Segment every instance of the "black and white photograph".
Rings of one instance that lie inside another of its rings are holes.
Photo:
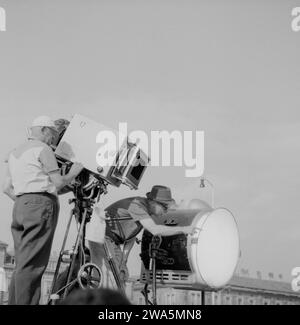
[[[128,305],[144,305],[144,319],[181,319],[198,320],[205,316],[205,305],[300,305],[300,84],[300,0],[159,0],[0,0],[0,158],[1,162],[0,225],[0,306],[1,311],[11,305],[89,305],[104,306],[94,318],[100,320],[118,319],[129,323],[136,317]],[[115,313],[112,306],[123,306],[124,314]],[[162,314],[153,314],[154,307]]]

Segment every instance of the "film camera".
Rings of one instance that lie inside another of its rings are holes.
[[[55,148],[55,154],[59,162],[67,171],[70,163],[77,161],[82,163],[86,170],[81,176],[81,180],[84,188],[88,190],[97,180],[101,180],[108,184],[118,187],[122,184],[126,185],[133,189],[137,189],[149,161],[148,157],[138,145],[130,141],[128,137],[124,135],[120,135],[118,132],[96,122],[83,116],[76,114],[68,125],[66,120],[57,120],[56,123],[60,133],[53,148]],[[116,139],[121,139],[117,147]],[[109,143],[109,139],[116,140]]]

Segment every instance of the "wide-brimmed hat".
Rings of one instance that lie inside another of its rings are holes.
[[[173,205],[175,202],[175,201],[172,197],[170,188],[166,187],[167,186],[156,185],[152,187],[151,192],[148,192],[146,195],[147,198],[158,202],[167,206]]]

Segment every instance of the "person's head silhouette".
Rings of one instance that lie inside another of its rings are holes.
[[[63,300],[59,303],[62,305],[131,305],[131,304],[127,297],[119,291],[106,288],[101,288],[99,289],[79,289],[73,292]]]

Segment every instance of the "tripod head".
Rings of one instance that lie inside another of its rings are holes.
[[[85,222],[90,222],[90,218],[93,212],[93,205],[100,200],[100,196],[107,193],[107,183],[102,180],[103,179],[98,179],[89,173],[84,169],[76,178],[74,182],[70,188],[74,195],[74,198],[69,200],[69,204],[74,203],[75,205],[73,211],[75,215],[78,222],[81,223],[82,216],[85,210],[87,213]]]
[[[101,194],[106,194],[107,192],[107,185],[108,185],[104,180],[99,177],[97,177],[90,172],[85,169],[76,177],[72,190],[76,198],[83,200],[95,200],[95,202],[98,202]]]

